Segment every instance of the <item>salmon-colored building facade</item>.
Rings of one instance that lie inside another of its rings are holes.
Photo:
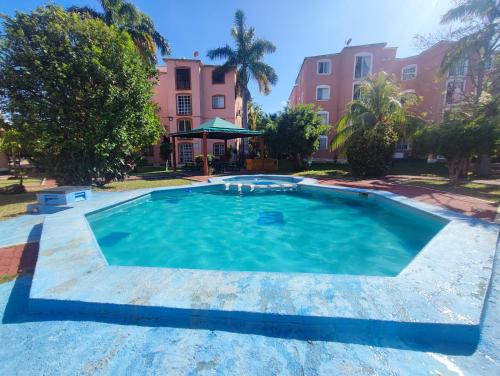
[[[159,106],[159,116],[166,132],[171,133],[185,131],[196,128],[206,121],[216,117],[224,119],[239,126],[242,124],[242,103],[241,98],[235,96],[236,73],[232,71],[222,75],[214,73],[216,65],[206,65],[197,59],[172,59],[168,58],[164,60],[167,65],[158,67],[159,79],[155,89],[153,100]],[[176,143],[177,164],[189,163],[193,162],[195,157],[202,154],[201,140],[179,138]],[[165,161],[160,157],[159,145],[154,145],[144,155],[150,164],[161,164]],[[224,141],[208,140],[208,153],[218,156],[224,155]],[[228,145],[235,145],[231,140]]]
[[[439,77],[438,71],[445,53],[451,46],[450,42],[443,41],[417,55],[404,58],[396,58],[397,47],[389,47],[384,43],[345,47],[338,53],[307,57],[304,60],[289,98],[289,105],[293,106],[299,103],[313,103],[320,109],[319,113],[327,124],[334,125],[345,112],[347,104],[359,95],[358,86],[367,75],[383,71],[394,76],[403,90],[413,91],[422,97],[422,101],[415,110],[429,121],[441,121],[445,110],[462,99],[464,93],[474,90],[468,71],[468,62],[464,59],[463,63],[457,64],[454,70],[444,77]],[[321,149],[314,154],[315,159],[331,159],[335,157],[335,153],[329,151],[328,146],[334,131],[333,126],[330,135],[321,137]],[[396,146],[396,157],[404,157],[410,154],[411,145],[406,140],[400,140]]]

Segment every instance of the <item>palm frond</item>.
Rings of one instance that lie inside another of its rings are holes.
[[[229,59],[233,58],[236,54],[236,53],[229,45],[225,45],[225,46],[209,50],[206,55],[211,59],[215,60],[216,59]]]
[[[353,127],[346,127],[340,131],[338,130],[332,139],[330,143],[330,150],[333,151],[337,150],[343,147],[352,135],[353,135],[354,131]]]

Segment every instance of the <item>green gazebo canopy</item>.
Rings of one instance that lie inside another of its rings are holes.
[[[202,124],[195,129],[188,131],[171,133],[167,136],[175,137],[202,138],[205,132],[207,138],[212,139],[220,139],[224,140],[247,137],[261,136],[264,132],[253,130],[243,129],[230,122],[220,118],[216,117]]]

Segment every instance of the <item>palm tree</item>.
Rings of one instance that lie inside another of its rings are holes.
[[[330,149],[335,150],[341,148],[355,134],[359,132],[371,132],[381,134],[390,142],[396,142],[399,137],[409,137],[424,120],[408,109],[416,105],[420,99],[415,93],[403,92],[391,78],[383,71],[375,75],[367,77],[360,86],[360,99],[351,101],[348,105],[345,115],[338,121],[335,135],[331,142]]]
[[[156,50],[159,49],[162,55],[166,55],[170,53],[170,47],[168,41],[155,29],[154,24],[151,18],[137,9],[132,3],[124,0],[99,0],[104,12],[100,12],[88,7],[77,7],[75,6],[68,8],[68,11],[78,13],[85,17],[88,17],[100,19],[109,25],[115,25],[120,29],[126,31],[131,37],[144,61],[152,65],[156,65]]]
[[[218,69],[222,72],[227,72],[235,69],[237,73],[236,90],[236,94],[242,97],[243,107],[243,128],[248,129],[248,104],[251,99],[251,95],[248,86],[251,79],[255,80],[258,83],[260,92],[266,95],[270,93],[271,86],[277,83],[278,77],[274,69],[270,66],[262,61],[264,55],[275,52],[276,48],[271,42],[264,39],[256,38],[254,27],[247,27],[245,23],[245,17],[243,11],[237,10],[235,14],[234,26],[230,31],[236,45],[236,50],[227,45],[208,51],[207,56],[212,59],[226,59],[226,62]]]
[[[471,61],[477,60],[477,64],[471,64],[471,75],[472,82],[476,90],[473,99],[474,105],[478,103],[485,86],[485,64],[492,61],[500,47],[500,26],[499,22],[500,14],[500,2],[497,0],[461,0],[456,7],[452,8],[441,17],[441,24],[448,24],[458,22],[462,25],[456,32],[460,37],[453,46],[446,54],[441,64],[440,73],[445,74],[455,64],[462,59],[467,58]]]

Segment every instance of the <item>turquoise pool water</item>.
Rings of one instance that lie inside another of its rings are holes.
[[[325,273],[396,276],[444,225],[442,221],[409,209],[370,197],[348,197],[341,193],[299,191],[295,192],[237,193],[224,191],[223,185],[202,190],[193,189],[162,191],[86,216],[103,253],[110,265],[116,265],[246,271]]]

